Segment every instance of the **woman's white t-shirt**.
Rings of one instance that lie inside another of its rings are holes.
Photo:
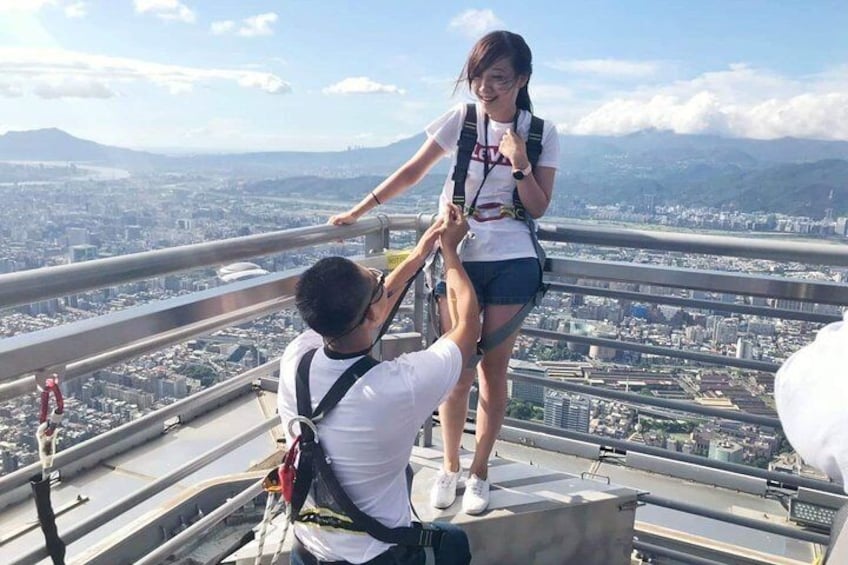
[[[504,123],[488,120],[488,139],[486,144],[485,126],[486,120],[481,106],[475,105],[477,113],[477,140],[469,165],[465,188],[466,206],[470,205],[480,189],[476,206],[494,203],[511,206],[516,182],[512,175],[512,163],[498,152],[500,142],[507,129],[512,127],[513,123]],[[469,217],[469,225],[474,237],[466,240],[463,252],[463,261],[495,261],[536,256],[528,225],[509,217],[497,220],[481,222]],[[466,104],[461,103],[428,125],[425,132],[450,154],[452,161],[450,172],[443,186],[439,206],[440,212],[452,200],[454,185],[452,178],[457,156],[457,143],[465,116]],[[536,166],[558,168],[559,142],[556,127],[546,120],[543,127],[542,151]],[[525,141],[528,136],[531,119],[531,113],[521,109],[518,119],[517,132]],[[484,173],[484,148],[487,144],[490,167],[494,163],[481,189]]]

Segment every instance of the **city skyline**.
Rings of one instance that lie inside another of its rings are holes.
[[[555,122],[562,133],[619,135],[651,127],[685,133],[709,133],[752,138],[798,137],[848,140],[848,49],[841,32],[848,24],[848,13],[833,1],[788,5],[721,2],[705,5],[618,2],[588,5],[535,3],[523,7],[499,1],[480,6],[433,3],[425,9],[386,3],[370,5],[366,11],[337,2],[296,5],[259,0],[237,4],[183,0],[124,0],[117,2],[62,0],[0,0],[0,132],[53,126],[105,144],[148,149],[227,151],[266,150],[333,150],[355,145],[378,146],[413,135],[468,93],[452,96],[454,81],[474,40],[488,30],[505,28],[524,34],[535,53],[531,92],[539,114]]]

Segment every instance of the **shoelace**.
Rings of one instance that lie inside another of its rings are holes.
[[[484,489],[484,481],[481,479],[477,479],[476,481],[472,481],[470,486],[472,493],[476,496],[480,496]]]
[[[450,486],[453,480],[453,476],[446,473],[441,474],[441,475],[439,479],[439,485],[443,487],[445,487]]]

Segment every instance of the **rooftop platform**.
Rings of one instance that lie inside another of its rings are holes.
[[[460,507],[461,495],[464,490],[464,478],[460,480],[458,500],[449,508],[442,511],[431,508],[428,501],[429,489],[441,464],[441,451],[429,448],[415,448],[411,461],[415,470],[412,501],[421,519],[425,521],[445,521],[459,525],[468,534],[474,563],[519,563],[550,564],[573,563],[618,565],[630,563],[634,522],[638,494],[635,490],[501,458],[492,461],[489,476],[492,486],[489,509],[479,517],[462,514]],[[237,565],[252,565],[257,555],[258,542],[253,541],[223,561]],[[263,550],[263,557],[269,563],[283,531],[278,522],[269,532]],[[473,455],[467,454],[460,458],[465,468],[470,465]],[[284,548],[289,549],[292,541],[290,532]]]

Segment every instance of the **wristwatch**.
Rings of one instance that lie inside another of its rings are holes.
[[[532,173],[532,165],[528,164],[527,168],[521,169],[513,169],[512,174],[513,178],[517,180],[521,180]]]

